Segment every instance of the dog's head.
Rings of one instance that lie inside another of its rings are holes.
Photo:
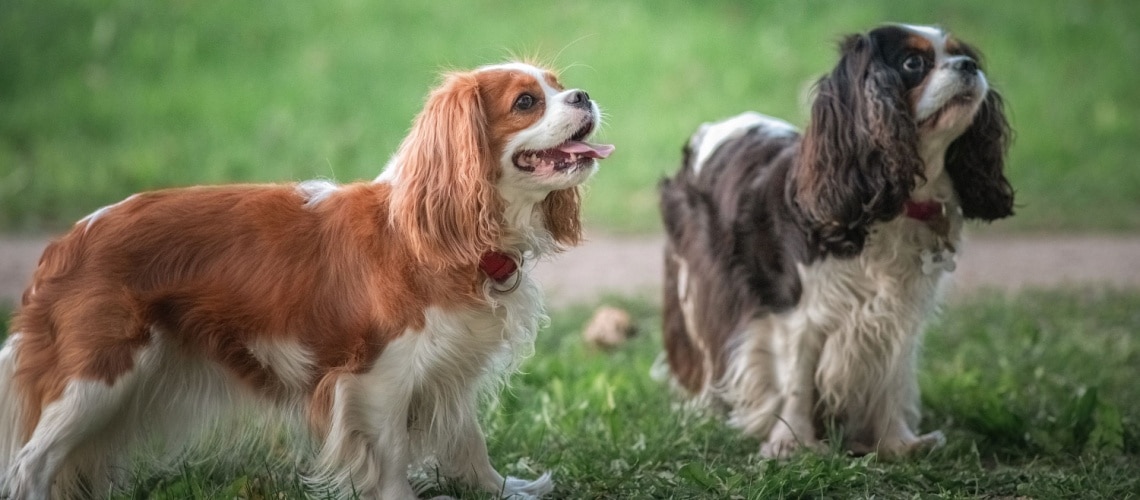
[[[823,236],[825,246],[839,254],[853,254],[861,249],[868,224],[897,217],[916,186],[942,174],[942,163],[925,159],[941,158],[958,194],[965,217],[990,220],[1012,215],[1013,191],[1002,170],[1010,136],[1000,95],[991,87],[982,69],[978,51],[937,28],[890,24],[863,34],[847,36],[840,45],[841,60],[830,74],[819,80],[810,124],[805,137],[803,167],[796,172],[796,201]]]
[[[500,244],[505,224],[520,223],[506,220],[512,212],[529,224],[530,206],[540,206],[544,227],[557,244],[572,245],[580,239],[578,187],[597,169],[597,160],[608,156],[614,147],[585,142],[600,123],[600,110],[584,90],[564,88],[552,71],[517,62],[445,74],[443,83],[432,92],[406,139],[380,179],[394,183],[390,219],[408,235],[418,259],[429,262],[473,262]]]

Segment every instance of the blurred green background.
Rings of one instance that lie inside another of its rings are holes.
[[[554,62],[568,85],[586,88],[607,113],[599,139],[619,146],[592,182],[587,197],[587,224],[604,230],[645,232],[657,229],[655,183],[678,164],[680,146],[697,124],[752,108],[804,126],[811,83],[834,64],[838,37],[888,21],[941,25],[984,50],[989,78],[1007,98],[1017,136],[1008,170],[1018,191],[1019,216],[997,227],[1023,231],[1130,231],[1140,229],[1140,125],[1140,1],[926,2],[819,2],[550,0],[546,1],[410,2],[379,1],[0,0],[0,230],[51,231],[135,191],[196,183],[292,181],[322,176],[344,182],[375,177],[404,134],[441,69],[471,67],[523,54]]]

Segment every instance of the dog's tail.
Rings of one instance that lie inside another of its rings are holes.
[[[16,368],[16,359],[18,347],[19,334],[12,334],[0,347],[0,499],[5,495],[9,470],[22,446],[23,412],[24,401],[17,392],[14,379]]]

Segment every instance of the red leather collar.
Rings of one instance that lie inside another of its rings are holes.
[[[927,201],[921,202],[909,200],[904,204],[904,212],[907,217],[926,222],[931,220],[943,214],[945,209],[944,205],[940,202],[936,201]]]
[[[482,255],[479,268],[489,277],[498,283],[502,283],[512,276],[518,270],[518,265],[510,255],[496,251],[489,251]]]

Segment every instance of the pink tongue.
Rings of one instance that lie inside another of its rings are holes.
[[[591,158],[603,159],[609,156],[616,148],[612,145],[595,145],[581,141],[567,141],[556,148],[564,153],[571,153],[584,155]]]

